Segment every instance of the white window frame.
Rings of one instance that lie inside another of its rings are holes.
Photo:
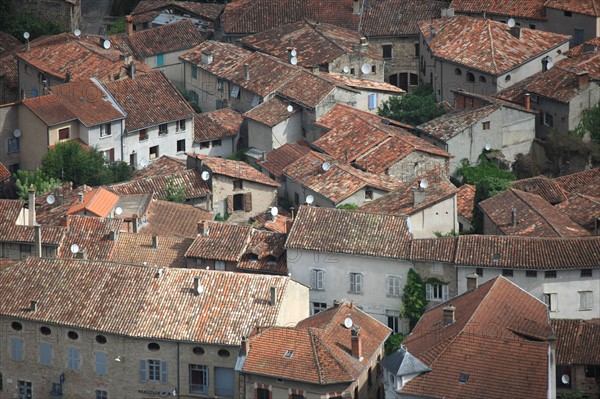
[[[387,291],[387,296],[390,297],[400,297],[401,293],[401,289],[400,288],[402,280],[401,276],[393,275],[388,275],[386,279]]]
[[[108,123],[102,124],[100,127],[100,136],[101,138],[108,137],[112,136],[112,129],[111,124],[109,121]],[[108,133],[105,132],[109,131],[108,132]]]
[[[204,365],[193,364],[189,364],[189,392],[192,394],[207,394],[209,386],[209,370],[208,366]],[[202,386],[196,384],[192,384],[192,371],[195,371],[204,373],[204,385]],[[192,390],[192,385],[199,388],[193,389]]]
[[[363,293],[364,281],[364,274],[359,272],[352,272],[350,273],[349,274],[349,293],[357,294],[361,294]]]
[[[544,293],[544,302],[548,305],[550,313],[551,312],[556,312],[559,310],[558,295],[557,293]]]
[[[314,290],[321,290],[319,291],[325,290],[324,285],[324,277],[325,271],[321,269],[311,269],[311,289]]]
[[[593,291],[589,290],[584,290],[586,291],[578,291],[579,295],[579,304],[580,302],[579,309],[581,311],[585,311],[592,310],[593,308]]]
[[[449,284],[434,284],[426,283],[426,300],[434,302],[446,302],[449,298]]]
[[[323,302],[311,302],[311,314],[313,315],[318,313],[327,309],[327,304]]]
[[[71,370],[80,370],[81,366],[81,356],[79,348],[69,347],[67,351],[67,368]]]
[[[241,91],[239,86],[238,85],[234,85],[231,90],[230,95],[231,98],[240,98],[240,91]]]

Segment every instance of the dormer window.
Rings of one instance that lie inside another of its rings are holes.
[[[259,256],[253,253],[250,253],[248,256],[249,261],[255,263],[253,262],[258,262],[259,258],[257,257]]]
[[[291,358],[293,356],[294,352],[293,350],[287,350],[284,355],[285,358]]]

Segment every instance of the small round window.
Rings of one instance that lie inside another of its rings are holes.
[[[95,339],[97,343],[101,344],[105,344],[107,341],[106,337],[103,335],[96,335]]]
[[[78,338],[78,333],[77,333],[74,331],[69,331],[68,333],[68,337],[72,340],[77,340]]]
[[[197,355],[202,355],[206,352],[205,351],[202,347],[197,346],[193,348],[193,353]]]
[[[19,331],[23,329],[21,328],[23,328],[21,323],[14,321],[16,322],[12,322],[11,327],[14,329],[12,330]]]
[[[160,345],[157,343],[153,342],[148,344],[148,349],[151,351],[156,351],[160,350]]]
[[[51,334],[51,329],[49,327],[43,326],[41,327],[40,328],[40,332],[42,335],[46,335],[46,336]]]
[[[226,358],[230,356],[230,352],[228,350],[224,349],[220,349],[218,352],[218,355],[221,357]]]

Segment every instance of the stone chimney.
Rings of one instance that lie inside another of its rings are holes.
[[[515,27],[511,27],[510,30],[511,35],[512,35],[516,38],[520,40],[521,38],[521,30],[519,26],[513,26]]]
[[[270,287],[270,296],[269,305],[271,306],[275,306],[277,303],[277,291],[276,287]]]
[[[578,85],[579,90],[585,90],[589,85],[589,74],[586,70],[581,72],[577,73],[577,77]]]
[[[249,347],[248,342],[248,340],[246,336],[243,336],[241,342],[241,355],[243,356],[247,356],[248,354]]]
[[[84,195],[83,191],[80,191],[78,194],[78,201],[79,203],[83,203]]]
[[[415,205],[417,205],[425,200],[426,196],[426,194],[425,189],[419,187],[417,188],[413,188],[414,204]]]
[[[447,306],[443,308],[443,318],[444,326],[447,326],[454,323],[455,321],[455,312],[456,308],[453,306]]]
[[[158,249],[158,237],[156,236],[152,236],[152,249]]]
[[[203,292],[203,288],[200,284],[200,277],[194,277],[193,280],[193,289],[194,295],[198,295]]]
[[[250,80],[250,67],[248,63],[244,64],[245,76],[245,80],[248,81]]]
[[[127,15],[125,18],[125,34],[129,36],[133,34],[133,22],[132,17],[131,15]]]
[[[358,331],[352,328],[351,333],[351,355],[357,359],[361,360],[362,358],[362,342],[361,337]]]
[[[213,60],[213,54],[209,52],[202,51],[201,56],[201,62],[204,64],[208,65],[212,64]]]
[[[139,226],[138,225],[138,216],[137,214],[133,214],[132,217],[132,232],[134,233],[138,233]]]
[[[36,212],[35,197],[36,199],[35,193],[35,189],[29,189],[28,192],[28,225],[31,226],[35,226],[36,224]]]
[[[135,62],[132,60],[129,64],[127,68],[128,74],[131,79],[135,79],[136,75],[136,69]]]
[[[511,226],[513,227],[517,226],[518,222],[517,214],[517,210],[513,205],[511,208]]]
[[[529,93],[526,93],[524,97],[524,108],[528,111],[532,110],[531,109],[531,97]]]
[[[478,275],[475,273],[471,273],[466,276],[467,282],[467,291],[471,291],[477,288],[478,286]]]
[[[360,13],[360,1],[358,0],[353,0],[353,15],[354,13],[356,15]]]
[[[42,256],[41,233],[41,226],[36,224],[34,227],[34,243],[35,257],[39,257],[38,258]]]
[[[199,236],[208,236],[209,232],[209,230],[208,221],[202,221],[197,223],[197,232]]]

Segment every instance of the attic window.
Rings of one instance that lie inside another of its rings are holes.
[[[284,355],[285,358],[291,358],[293,356],[294,352],[293,350],[287,350]]]
[[[455,75],[460,76],[462,75],[462,70],[459,68],[455,68]]]
[[[464,373],[461,373],[459,379],[459,383],[464,384],[468,381],[469,377],[469,375]]]
[[[250,253],[248,257],[250,262],[257,262],[258,260],[258,255],[254,254],[255,253]]]
[[[509,82],[511,79],[511,75],[509,74],[510,75],[506,75],[505,80],[505,82]]]
[[[472,82],[476,81],[475,80],[475,77],[473,73],[469,72],[468,71],[466,75],[467,81]]]

